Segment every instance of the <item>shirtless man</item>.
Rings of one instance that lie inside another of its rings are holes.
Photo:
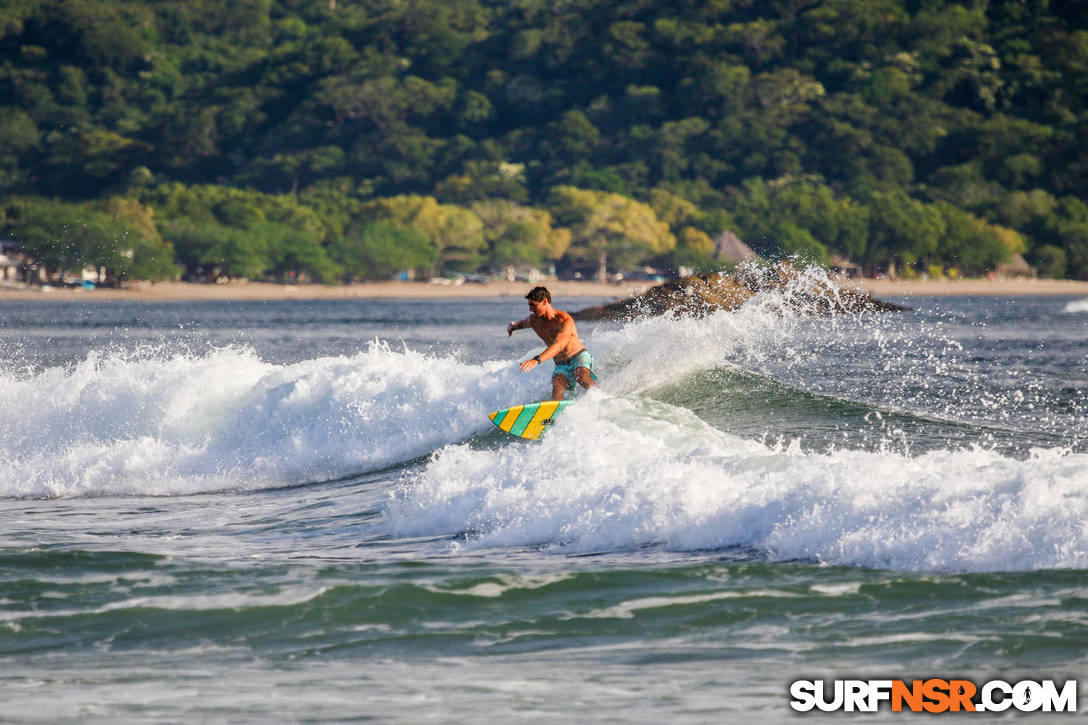
[[[550,292],[544,287],[535,287],[526,296],[531,314],[523,320],[510,322],[507,327],[508,335],[512,335],[515,330],[532,328],[548,347],[543,352],[521,363],[519,368],[524,372],[531,370],[544,360],[555,358],[555,372],[552,378],[552,400],[563,400],[567,388],[573,388],[575,381],[587,389],[595,385],[596,376],[593,372],[593,358],[585,349],[578,335],[573,318],[567,313],[552,306]]]

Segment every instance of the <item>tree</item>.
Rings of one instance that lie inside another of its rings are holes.
[[[18,242],[25,253],[50,270],[65,273],[77,273],[90,266],[101,272],[105,283],[114,283],[132,279],[160,279],[174,276],[173,248],[160,237],[150,209],[131,199],[113,199],[83,203],[70,203],[33,198],[12,198],[5,205],[5,233]]]
[[[38,147],[41,135],[37,125],[31,116],[21,109],[9,107],[0,107],[0,189],[15,187],[23,177],[25,172],[21,168],[21,156]]]
[[[333,252],[348,276],[370,279],[386,279],[395,273],[404,270],[431,270],[438,260],[438,250],[422,231],[386,221],[353,224],[333,246]]]
[[[553,228],[551,214],[546,211],[523,206],[508,200],[489,200],[474,204],[470,209],[482,220],[483,234],[488,246],[487,262],[493,271],[508,266],[522,265],[538,266],[546,260],[556,260],[563,256],[571,243],[571,232],[564,228]]]
[[[178,271],[174,258],[174,248],[164,241],[155,222],[153,209],[132,198],[115,197],[105,202],[104,209],[120,226],[122,233],[115,245],[107,246],[105,255],[96,259],[92,258],[91,262],[102,268],[107,277],[122,281],[129,279],[146,280],[158,280],[173,277]]]
[[[889,272],[894,272],[895,264],[910,265],[936,254],[947,229],[947,218],[938,208],[913,199],[901,190],[874,193],[866,202],[870,212],[868,251],[863,259],[870,264],[889,263]]]
[[[656,188],[650,192],[649,204],[658,218],[674,230],[692,224],[698,215],[698,209],[695,204],[662,188]]]
[[[1068,259],[1064,249],[1050,244],[1044,244],[1035,249],[1030,258],[1031,263],[1036,267],[1041,276],[1056,279],[1063,279],[1066,275],[1068,264]]]
[[[362,205],[362,213],[374,221],[389,221],[404,227],[415,229],[425,235],[438,251],[438,264],[440,268],[461,271],[472,271],[479,265],[484,244],[483,223],[472,211],[451,205],[441,205],[432,197],[402,195],[373,200]]]
[[[308,276],[324,282],[333,282],[340,276],[343,270],[330,256],[322,244],[320,236],[312,230],[295,228],[288,224],[272,222],[261,222],[250,227],[246,230],[263,241],[267,250],[269,267],[262,271],[274,275],[281,281],[300,281]]]
[[[180,261],[191,276],[205,278],[222,276],[248,278],[260,277],[273,266],[266,239],[249,230],[224,226],[216,222],[203,222],[186,219],[178,219],[163,223],[163,236],[173,243]]]
[[[831,251],[856,259],[863,259],[870,241],[869,209],[849,196],[836,197],[830,188],[811,180],[784,179],[771,185],[758,178],[744,182],[743,191],[733,202],[733,211],[738,225],[744,236],[765,253],[799,255],[811,261],[823,263],[829,262]]]
[[[674,262],[676,266],[689,266],[699,270],[710,270],[719,265],[715,257],[715,248],[714,241],[703,231],[691,226],[686,226],[681,228],[677,234],[677,244],[674,255]]]
[[[550,197],[550,207],[560,222],[571,229],[572,237],[567,256],[583,263],[597,263],[602,280],[606,275],[610,256],[613,268],[628,268],[647,258],[670,251],[676,247],[676,238],[669,230],[668,225],[658,219],[651,206],[614,193],[579,189],[567,185],[553,188]]]
[[[280,192],[297,193],[300,187],[308,185],[319,179],[341,172],[345,164],[345,154],[339,146],[329,145],[294,153],[277,153],[269,157],[262,157],[254,160],[249,169],[238,177],[240,182],[247,182],[259,188]]]
[[[526,180],[525,165],[503,162],[496,163],[477,161],[466,161],[461,173],[449,176],[436,186],[436,195],[446,202],[458,204],[468,204],[486,199],[498,197],[510,199],[516,202],[524,202],[528,197],[528,191],[525,185]]]
[[[1067,275],[1075,279],[1088,279],[1088,221],[1062,221],[1057,224],[1056,237],[1062,248],[1066,251],[1068,262]]]
[[[1003,228],[992,226],[946,202],[938,202],[935,207],[945,221],[945,230],[942,236],[939,254],[947,266],[955,266],[969,274],[981,274],[992,270],[999,264],[1008,260],[1015,250],[1023,251],[1022,240],[1003,233]]]

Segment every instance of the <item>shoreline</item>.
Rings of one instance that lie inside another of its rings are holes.
[[[588,297],[621,299],[640,294],[657,283],[647,281],[632,281],[617,283],[545,280],[541,282],[499,282],[453,285],[392,281],[333,286],[316,284],[288,285],[261,282],[213,284],[175,282],[139,283],[130,288],[85,290],[66,288],[0,287],[0,301],[76,301],[89,302],[112,301],[255,301],[395,298],[408,299],[522,297],[535,284],[547,286],[555,298]],[[845,287],[855,287],[878,298],[924,296],[1088,296],[1088,281],[1037,279],[891,280],[855,279],[843,282]]]
[[[989,279],[978,278],[974,279],[908,280],[870,279],[852,280],[847,284],[856,283],[859,288],[875,297],[902,296],[1088,296],[1088,281],[1026,278]]]
[[[424,282],[382,281],[333,286],[317,284],[290,285],[260,282],[214,284],[175,282],[140,283],[125,289],[104,288],[89,290],[74,288],[22,288],[0,287],[0,304],[6,300],[106,301],[123,300],[146,301],[256,301],[396,298],[401,299],[482,298],[524,296],[534,285],[544,285],[557,297],[612,297],[620,299],[640,294],[656,283],[639,281],[614,284],[585,281],[563,281],[548,280],[540,282],[492,282],[485,284],[435,284]]]

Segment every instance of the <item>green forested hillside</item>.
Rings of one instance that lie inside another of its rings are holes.
[[[823,262],[836,253],[873,266],[893,263],[902,274],[940,271],[979,274],[1021,252],[1047,276],[1088,277],[1088,4],[1075,1],[1015,0],[957,3],[928,0],[366,0],[247,0],[225,3],[208,0],[7,0],[0,9],[0,218],[8,235],[54,267],[105,266],[115,278],[169,276],[176,269],[257,277],[379,277],[406,268],[465,271],[554,260],[595,265],[604,253],[612,265],[712,265],[712,236],[731,229],[760,251],[801,253]]]

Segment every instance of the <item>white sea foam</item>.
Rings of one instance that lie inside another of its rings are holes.
[[[34,375],[0,374],[0,497],[53,497],[138,494],[169,495],[206,491],[257,488],[327,479],[378,469],[424,455],[445,444],[464,439],[486,426],[486,412],[539,395],[540,381],[520,374],[507,360],[466,365],[451,357],[436,357],[375,343],[354,356],[318,358],[291,365],[268,364],[246,349],[227,348],[202,357],[92,356],[72,368],[52,368]]]
[[[492,598],[501,596],[509,591],[538,589],[572,578],[568,572],[560,574],[531,576],[508,574],[494,575],[491,581],[479,582],[467,588],[440,586],[425,584],[423,588],[433,592],[454,595]]]
[[[175,594],[150,596],[134,596],[103,604],[90,610],[53,608],[47,612],[28,610],[10,609],[0,612],[0,622],[18,625],[38,617],[60,618],[84,616],[131,609],[155,609],[187,612],[232,609],[251,607],[290,606],[314,601],[332,589],[307,583],[271,591],[258,590],[244,592]]]
[[[765,293],[739,311],[697,320],[650,319],[624,326],[582,325],[582,335],[602,366],[602,386],[571,407],[542,441],[483,449],[462,442],[489,427],[488,411],[540,397],[549,377],[546,368],[522,375],[509,360],[467,361],[376,344],[351,357],[322,357],[290,365],[271,365],[245,349],[228,348],[203,356],[92,356],[79,365],[30,374],[0,373],[0,496],[174,495],[202,491],[255,489],[373,471],[437,451],[418,477],[397,491],[386,512],[386,525],[397,536],[442,536],[467,532],[466,547],[542,546],[579,553],[660,544],[680,550],[749,547],[774,558],[917,570],[991,570],[1088,566],[1088,455],[1043,449],[1024,460],[984,449],[940,450],[916,456],[884,450],[802,450],[800,446],[777,447],[723,433],[682,408],[648,400],[642,394],[694,373],[733,362],[754,370],[802,368],[822,354],[808,345],[812,318],[782,312],[783,296]],[[925,372],[956,377],[955,395],[939,395],[962,407],[969,402],[972,370],[958,367],[952,340],[949,353],[926,347]],[[856,318],[819,320],[832,341],[851,341],[867,328]],[[914,361],[891,357],[859,361],[900,382],[898,370]],[[908,344],[875,324],[871,330],[880,352]]]
[[[659,544],[678,550],[750,547],[778,560],[805,559],[845,565],[914,570],[1011,570],[1088,567],[1088,455],[1040,449],[1023,461],[982,449],[940,451],[913,457],[891,452],[845,450],[820,453],[769,447],[712,429],[684,409],[594,393],[564,412],[562,422],[537,443],[481,451],[459,444],[444,448],[415,480],[405,485],[388,508],[388,525],[397,535],[435,535],[468,532],[466,547],[544,546],[579,553]]]
[[[1084,299],[1076,300],[1070,302],[1063,308],[1063,312],[1068,313],[1088,313],[1088,298]]]
[[[418,457],[487,429],[487,413],[513,404],[542,399],[548,387],[548,368],[522,375],[510,360],[464,362],[453,356],[430,355],[376,341],[365,351],[349,357],[321,357],[289,365],[268,364],[247,348],[227,347],[205,355],[146,353],[91,354],[77,366],[52,368],[30,375],[0,369],[0,497],[50,497],[181,494],[212,491],[256,489],[329,479],[376,470]],[[732,353],[754,362],[780,352],[797,318],[778,314],[776,295],[746,306],[740,315],[720,314],[706,320],[650,319],[618,329],[583,330],[602,368],[605,389],[618,393],[640,392],[720,364]]]

